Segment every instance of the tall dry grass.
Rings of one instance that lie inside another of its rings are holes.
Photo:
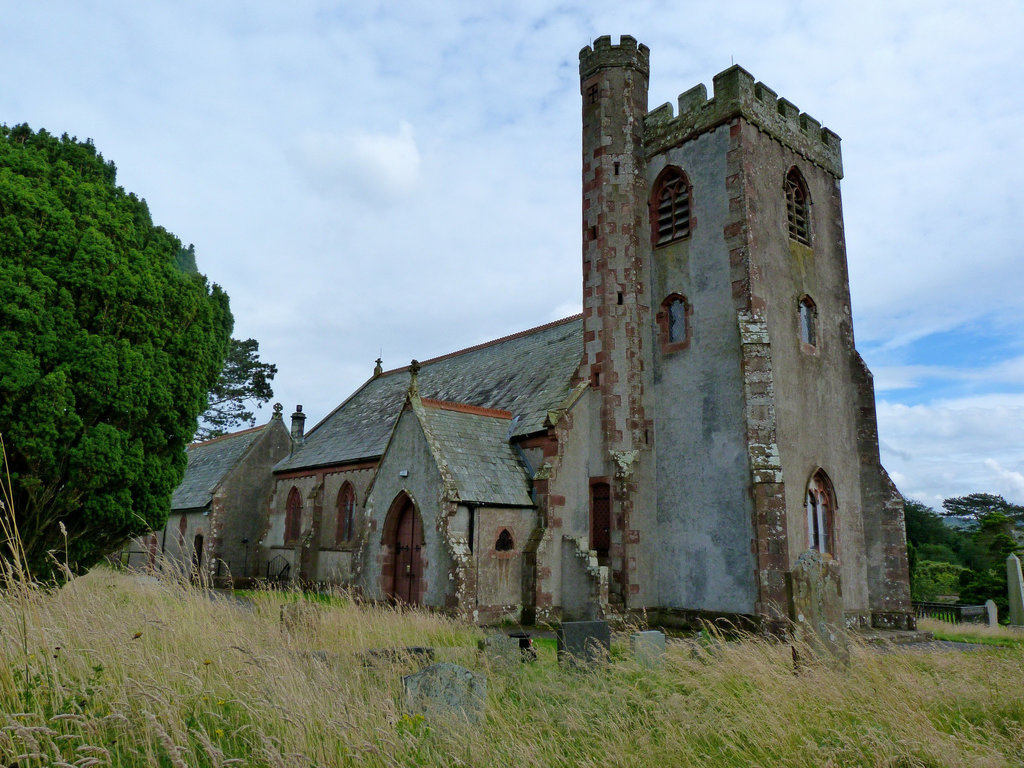
[[[757,639],[720,643],[711,654],[686,644],[672,644],[663,670],[642,669],[616,644],[610,664],[587,672],[559,668],[552,648],[544,646],[536,663],[512,670],[488,669],[474,648],[483,631],[433,614],[354,605],[340,596],[330,605],[310,604],[290,632],[281,627],[281,604],[298,596],[271,592],[241,604],[179,582],[99,570],[57,589],[0,594],[0,765],[37,766],[335,766],[358,765],[634,766],[1000,766],[1024,764],[1024,652],[1016,648],[942,653],[903,650],[887,653],[856,646],[850,667],[807,664],[795,675],[788,647]],[[438,660],[453,661],[488,674],[487,713],[483,724],[433,724],[403,715],[401,675],[411,670],[399,662],[364,663],[366,649],[433,645]]]

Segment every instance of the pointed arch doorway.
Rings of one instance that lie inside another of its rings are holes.
[[[384,528],[383,539],[391,564],[391,569],[385,568],[383,575],[383,586],[388,598],[409,605],[420,605],[424,588],[423,577],[424,560],[423,553],[423,531],[422,522],[415,504],[409,496],[403,492],[392,503]]]

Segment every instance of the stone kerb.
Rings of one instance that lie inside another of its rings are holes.
[[[1008,585],[1009,618],[1011,626],[1024,626],[1024,579],[1022,573],[1020,559],[1014,554],[1010,554],[1007,558],[1006,562]]]
[[[815,551],[805,551],[798,559],[792,571],[786,574],[790,605],[790,618],[792,622],[794,637],[794,658],[799,659],[799,647],[806,647],[813,656],[823,660],[838,659],[844,662],[849,662],[849,640],[845,632],[845,625],[839,567],[834,560]]]
[[[436,723],[460,719],[476,724],[484,720],[487,678],[455,664],[442,662],[431,665],[416,673],[404,676],[403,681],[408,713],[414,715],[421,715],[425,720]]]

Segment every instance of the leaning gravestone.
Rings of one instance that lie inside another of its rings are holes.
[[[453,719],[464,719],[477,724],[483,719],[486,699],[486,676],[475,674],[466,668],[450,663],[442,662],[431,665],[416,673],[403,677],[407,708],[410,714],[423,716],[428,721],[437,722]]]
[[[563,622],[557,632],[557,652],[559,661],[571,664],[591,664],[608,660],[610,653],[610,627],[607,621],[579,621],[577,622]]]
[[[520,665],[522,660],[522,653],[519,640],[500,633],[490,635],[479,642],[479,647],[490,666],[502,669],[512,669]]]
[[[990,599],[985,602],[985,607],[987,614],[988,625],[990,628],[998,626],[998,608],[993,600]]]
[[[1015,554],[1010,554],[1006,561],[1008,584],[1009,618],[1010,624],[1014,626],[1024,626],[1024,578],[1022,578],[1021,564],[1019,559]]]
[[[845,631],[845,625],[839,568],[839,564],[815,551],[805,551],[798,559],[792,571],[787,573],[790,601],[790,617],[793,622],[795,640],[809,648],[811,653],[820,658],[837,658],[844,662],[849,662],[849,643]],[[794,659],[799,655],[794,645]]]
[[[630,636],[630,645],[633,656],[641,666],[649,668],[659,668],[663,666],[666,649],[666,637],[664,633],[655,630],[636,632]]]

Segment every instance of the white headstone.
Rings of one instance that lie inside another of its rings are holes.
[[[1010,554],[1006,561],[1008,584],[1009,616],[1011,626],[1024,626],[1024,577],[1022,577],[1021,563],[1016,555]]]
[[[985,606],[987,612],[988,624],[989,627],[998,627],[998,608],[993,600],[990,599],[986,601]]]

